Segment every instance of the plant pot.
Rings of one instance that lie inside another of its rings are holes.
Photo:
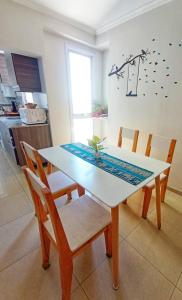
[[[95,151],[95,157],[98,158],[100,157],[100,152],[99,151]]]

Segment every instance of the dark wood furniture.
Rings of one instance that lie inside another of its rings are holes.
[[[22,166],[26,164],[25,161],[23,153],[21,148],[20,141],[24,141],[28,143],[37,149],[45,148],[48,147],[52,146],[50,131],[50,128],[48,124],[43,124],[39,125],[35,125],[16,127],[12,128],[12,134],[18,158],[18,164]]]
[[[21,166],[25,165],[25,161],[23,153],[21,148],[20,141],[24,141],[30,144],[37,149],[45,148],[48,147],[52,146],[52,143],[50,131],[50,126],[47,124],[26,125],[22,124],[22,123],[20,119],[14,120],[8,119],[4,117],[0,117],[0,133],[3,146],[6,151],[12,159],[16,161],[17,164]]]
[[[11,53],[15,74],[17,83],[19,86],[21,91],[24,92],[40,92],[42,91],[41,86],[40,74],[39,73],[38,59],[36,58],[26,56],[12,53],[12,55]]]

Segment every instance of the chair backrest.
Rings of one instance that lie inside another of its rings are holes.
[[[118,143],[118,147],[122,147],[123,145],[123,139],[127,139],[132,141],[131,151],[134,152],[136,152],[138,140],[139,132],[139,130],[135,130],[127,128],[120,127],[119,130]]]
[[[32,186],[29,174],[29,169],[32,174],[33,174],[38,178],[36,174],[30,170],[27,166],[23,166],[22,169],[24,173],[30,190],[31,194],[35,209],[36,215],[38,219],[41,222],[45,222],[43,221],[47,220],[47,214],[48,212],[45,207],[43,201],[41,201],[42,196],[38,189]],[[39,179],[39,186],[40,184],[42,189],[46,187],[45,186]]]
[[[155,136],[151,134],[149,134],[148,139],[145,155],[150,157],[152,149],[156,149],[164,154],[165,152],[166,154],[166,162],[170,163],[171,164],[172,162],[175,149],[176,143],[176,139],[171,139],[159,136]],[[169,172],[169,168],[165,173],[168,174]]]
[[[34,173],[28,168],[24,166],[23,169],[25,175],[31,192],[36,210],[37,215],[40,226],[42,226],[45,221],[50,218],[54,232],[57,247],[60,252],[60,256],[62,261],[66,259],[71,252],[68,242],[61,220],[60,215],[59,215],[51,192],[35,173]],[[46,205],[47,211],[45,208]]]
[[[37,150],[33,147],[27,143],[23,141],[20,142],[22,150],[24,154],[27,166],[29,167],[32,172],[36,174],[36,168],[34,167],[37,167],[38,172],[41,179],[44,184],[49,188],[49,184],[48,183],[46,174],[44,170],[41,158]]]

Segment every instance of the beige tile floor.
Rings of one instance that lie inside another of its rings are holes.
[[[153,197],[147,221],[140,218],[142,206],[142,190],[128,200],[128,205],[121,205],[120,210],[120,287],[118,291],[113,291],[112,286],[111,261],[105,255],[104,239],[100,238],[74,261],[74,272],[72,288],[72,300],[117,300],[182,300],[182,197],[169,191],[167,192],[165,204],[162,205],[162,230],[158,231],[156,227],[155,198]],[[40,245],[37,224],[29,191],[21,170],[9,160],[1,149],[0,154],[0,300],[55,300],[60,299],[59,273],[56,252],[52,249],[51,254],[51,267],[46,271],[42,269],[41,264]],[[65,199],[58,201],[64,203]]]

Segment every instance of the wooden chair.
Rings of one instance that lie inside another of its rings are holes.
[[[119,129],[118,143],[118,147],[122,147],[123,145],[123,139],[125,138],[131,140],[132,140],[132,147],[131,151],[134,152],[136,152],[138,140],[139,132],[139,130],[135,130],[121,127]]]
[[[121,127],[119,129],[118,143],[117,146],[121,148],[123,145],[123,139],[125,139],[125,138],[132,141],[132,146],[131,150],[132,152],[136,152],[138,140],[139,134],[139,130],[135,130]],[[127,204],[127,198],[123,203],[123,204]]]
[[[49,162],[48,164],[47,171],[47,175],[44,168],[42,162],[41,158],[37,150],[30,145],[25,142],[20,141],[20,143],[24,154],[27,166],[32,170],[32,172],[36,174],[36,167],[41,180],[51,191],[53,199],[56,199],[66,194],[67,194],[68,198],[68,200],[71,200],[71,192],[77,189],[78,191],[79,196],[83,195],[85,193],[84,189],[72,180],[62,172],[60,171],[52,172],[52,166]]]
[[[105,234],[106,253],[110,258],[112,255],[111,230],[112,230],[110,213],[86,194],[64,206],[58,209],[55,204],[52,193],[38,177],[27,167],[23,167],[25,175],[32,193],[36,209],[39,228],[42,252],[42,265],[45,270],[49,267],[50,241],[55,246],[58,252],[59,259],[60,279],[62,290],[62,300],[71,300],[71,289],[73,269],[73,258],[81,253],[81,251],[103,233]],[[44,207],[45,204],[47,206],[48,214]]]
[[[151,134],[149,134],[146,150],[145,154],[146,156],[150,156],[151,155],[151,151],[153,148],[158,149],[160,148],[160,151],[165,152],[164,149],[166,150],[166,146],[169,145],[167,157],[166,162],[170,163],[171,165],[173,157],[176,143],[176,139],[167,139],[163,137],[155,136]],[[143,188],[144,192],[144,200],[142,213],[142,217],[145,218],[147,217],[147,214],[152,194],[152,191],[155,187],[155,181],[153,180],[149,183]],[[160,175],[161,195],[161,201],[164,202],[167,186],[170,171],[169,167],[164,173]]]

